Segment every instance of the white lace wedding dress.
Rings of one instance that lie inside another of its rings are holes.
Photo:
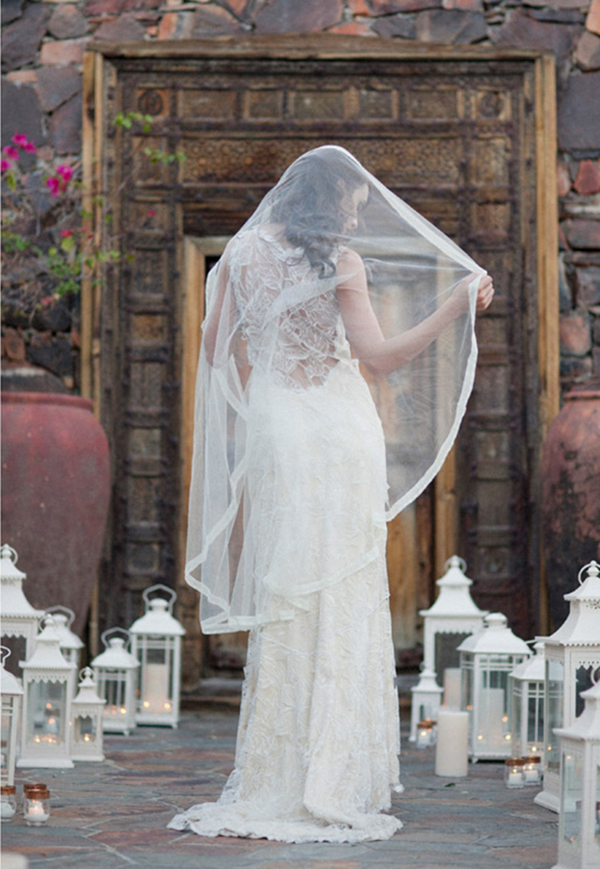
[[[402,825],[397,818],[379,812],[389,808],[391,790],[399,791],[399,722],[385,557],[386,526],[372,517],[382,514],[387,490],[383,432],[368,388],[349,352],[334,293],[314,298],[287,313],[288,329],[279,328],[281,359],[266,370],[261,364],[261,340],[265,333],[265,306],[283,286],[301,282],[307,261],[297,260],[266,231],[237,241],[249,245],[246,259],[238,253],[239,269],[228,277],[245,306],[244,331],[252,373],[247,388],[248,457],[245,496],[252,507],[243,533],[255,540],[256,572],[274,610],[285,611],[293,600],[294,617],[267,622],[250,633],[234,769],[218,802],[196,805],[171,820],[171,829],[192,830],[202,836],[232,835],[295,842],[354,842],[391,837]],[[268,269],[262,268],[260,288],[248,280],[248,266],[257,254]],[[320,353],[313,334],[307,339],[308,322],[319,322]],[[295,587],[303,592],[294,600]]]

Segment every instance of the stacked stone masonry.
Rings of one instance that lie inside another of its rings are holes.
[[[558,189],[560,225],[560,310],[561,374],[564,387],[600,372],[600,0],[301,0],[105,0],[37,0],[2,0],[2,145],[7,145],[16,129],[34,141],[44,158],[60,157],[72,162],[79,158],[81,143],[81,74],[83,54],[89,42],[194,39],[226,35],[324,32],[458,45],[470,44],[552,50],[556,58],[558,83]],[[42,366],[48,373],[52,388],[78,390],[78,312],[76,303],[61,303],[51,312],[41,312],[24,324],[11,310],[3,310],[2,365],[6,370],[27,364]]]

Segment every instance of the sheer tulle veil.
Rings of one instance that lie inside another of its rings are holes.
[[[259,448],[267,423],[271,438],[277,430],[278,415],[299,414],[319,414],[319,435],[331,444],[344,435],[327,402],[318,403],[339,365],[360,365],[351,358],[335,289],[352,282],[353,270],[365,268],[370,301],[385,339],[407,332],[428,318],[461,287],[466,287],[464,311],[451,319],[420,354],[383,377],[362,371],[380,420],[388,483],[372,516],[373,529],[379,528],[418,496],[438,472],[455,439],[473,384],[477,354],[474,326],[477,288],[484,271],[457,245],[383,185],[343,148],[327,145],[305,153],[292,164],[231,241],[207,280],[207,309],[198,371],[186,570],[186,580],[202,593],[201,622],[205,634],[253,628],[267,621],[292,618],[308,593],[339,583],[369,558],[369,551],[355,552],[341,540],[336,548],[346,547],[331,571],[325,567],[319,580],[305,581],[303,569],[303,516],[312,509],[310,485],[293,486],[294,454],[287,456],[285,492],[272,469],[261,472]],[[282,523],[293,529],[287,551],[274,553],[282,538]],[[330,503],[352,497],[352,490],[329,493]],[[348,220],[345,203],[359,201],[360,210]]]

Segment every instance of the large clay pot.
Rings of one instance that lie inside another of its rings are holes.
[[[600,378],[596,378],[566,394],[563,407],[551,425],[543,447],[541,466],[541,502],[544,555],[547,579],[550,611],[554,629],[558,628],[568,616],[569,606],[562,596],[578,587],[577,574],[581,567],[593,559],[600,560]]]
[[[12,392],[2,395],[2,543],[8,543],[18,552],[20,568],[27,573],[26,597],[34,607],[43,609],[54,604],[66,605],[75,611],[76,619],[72,627],[79,634],[84,628],[101,555],[110,493],[110,469],[108,443],[104,431],[92,413],[92,402],[77,396],[43,393]]]

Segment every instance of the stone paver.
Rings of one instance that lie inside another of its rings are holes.
[[[468,779],[447,780],[433,775],[434,749],[418,750],[409,744],[403,732],[402,777],[406,791],[394,798],[392,811],[403,820],[404,829],[390,840],[352,845],[315,844],[293,845],[274,842],[228,838],[209,839],[165,829],[173,814],[199,801],[217,799],[233,761],[237,711],[210,705],[183,714],[179,729],[139,728],[128,737],[106,736],[106,762],[101,764],[77,764],[74,770],[17,770],[17,782],[46,781],[51,789],[51,822],[44,828],[27,828],[20,817],[2,827],[3,849],[27,856],[30,869],[115,869],[142,866],[146,869],[331,869],[361,869],[365,867],[390,867],[505,869],[550,869],[557,860],[557,816],[532,804],[536,789],[508,790],[503,784],[501,763],[481,763],[470,767]]]

